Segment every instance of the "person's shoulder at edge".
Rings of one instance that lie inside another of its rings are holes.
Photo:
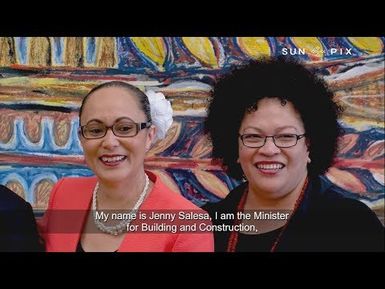
[[[40,252],[44,250],[38,234],[31,204],[5,186],[0,185],[0,214],[1,216],[0,225],[2,237],[0,241],[0,251],[19,252]]]
[[[8,210],[16,208],[25,207],[30,207],[29,203],[22,198],[11,190],[6,187],[7,186],[0,185],[0,209],[4,209]]]

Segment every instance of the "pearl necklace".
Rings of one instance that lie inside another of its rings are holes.
[[[92,207],[93,217],[95,224],[100,231],[116,236],[126,231],[127,225],[129,225],[133,218],[131,217],[121,221],[120,223],[114,226],[107,226],[101,221],[97,218],[97,194],[99,187],[99,183],[97,183],[93,192],[92,203]],[[136,215],[138,209],[143,202],[146,195],[149,184],[149,179],[146,173],[145,176],[145,185],[136,203],[133,208],[130,212],[128,216],[132,216],[132,214]]]

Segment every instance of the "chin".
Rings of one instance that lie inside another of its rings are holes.
[[[277,195],[278,196],[282,194],[277,192],[282,192],[285,186],[284,182],[278,181],[266,180],[260,181],[262,180],[257,180],[256,179],[255,184],[257,184],[255,187],[259,190],[263,191],[268,192],[273,195]]]
[[[112,173],[102,173],[98,175],[101,180],[104,180],[110,182],[119,182],[127,178],[128,175],[126,171],[123,175],[123,173],[119,174],[121,173],[115,172],[116,173],[110,172]]]

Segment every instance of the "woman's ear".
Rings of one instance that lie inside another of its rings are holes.
[[[309,164],[311,163],[310,152],[310,146],[311,148],[310,143],[310,141],[307,137],[305,140],[305,144],[307,148],[307,163]]]
[[[156,127],[153,125],[151,125],[148,129],[146,141],[146,146],[145,144],[146,151],[150,150],[151,147],[155,140],[156,132]]]
[[[311,144],[309,139],[307,137],[305,140],[305,144],[307,148],[307,149],[310,153],[310,148]]]
[[[310,152],[310,139],[309,141],[306,137],[305,142],[305,144],[307,148],[307,163],[309,164],[311,163]]]

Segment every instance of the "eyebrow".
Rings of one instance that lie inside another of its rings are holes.
[[[296,127],[292,126],[281,126],[283,127],[279,127],[274,130],[277,131],[281,131],[285,129],[293,129],[297,131],[298,131]],[[261,132],[263,132],[263,130],[257,127],[247,126],[249,127],[246,127],[242,130],[245,131],[247,129],[251,129]]]
[[[114,125],[117,121],[118,122],[122,120],[128,120],[132,122],[134,122],[131,118],[127,117],[120,117],[116,119],[115,120],[113,123]],[[91,122],[95,122],[103,124],[105,124],[104,122],[98,119],[92,119],[88,121],[87,124],[87,125],[91,123]]]

